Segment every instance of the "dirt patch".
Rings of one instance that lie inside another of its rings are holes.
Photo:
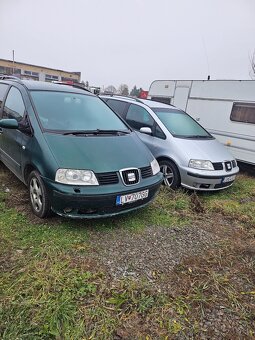
[[[203,257],[199,256],[184,259],[181,264],[175,267],[172,273],[172,279],[176,284],[172,286],[171,294],[176,297],[182,297],[187,305],[189,305],[189,311],[186,316],[193,324],[197,322],[199,338],[204,339],[234,339],[249,338],[248,334],[253,338],[255,327],[255,302],[254,298],[255,276],[255,253],[250,251],[254,244],[254,240],[248,240],[240,234],[240,238],[223,240],[224,246],[214,248],[209,250],[203,254]]]
[[[25,212],[29,212],[30,207],[29,206],[29,200],[28,191],[25,185],[1,163],[0,164],[0,179],[1,183],[0,188],[1,191],[6,193],[5,199],[5,203],[8,209],[9,208],[15,208],[18,210],[16,211]]]
[[[42,224],[42,219],[41,219],[34,215],[31,209],[29,199],[29,195],[27,187],[11,172],[0,162],[0,190],[6,194],[4,200],[7,208],[15,208],[19,212],[23,213],[31,224]],[[53,214],[52,216],[47,219],[43,219],[43,224],[49,224],[53,225],[55,224],[59,224],[64,220],[57,216]]]

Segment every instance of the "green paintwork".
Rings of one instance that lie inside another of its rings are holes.
[[[1,128],[16,129],[18,128],[18,123],[16,119],[1,119],[0,122],[0,126]]]
[[[119,136],[74,136],[70,135],[66,136],[56,134],[48,133],[44,135],[50,149],[55,156],[55,158],[60,168],[71,168],[92,170],[97,173],[106,172],[117,171],[120,169],[131,167],[143,167],[147,163],[148,166],[153,159],[153,158],[144,145],[140,143],[135,133]]]

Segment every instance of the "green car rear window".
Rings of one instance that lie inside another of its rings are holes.
[[[119,130],[128,131],[127,127],[111,109],[102,101],[98,97],[74,93],[49,91],[31,91],[31,95],[41,124],[45,130],[60,131],[68,131],[91,130],[101,129],[108,130]]]

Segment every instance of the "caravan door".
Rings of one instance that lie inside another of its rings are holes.
[[[176,81],[176,86],[174,96],[173,106],[174,105],[178,108],[182,109],[182,110],[186,111],[187,103],[190,91],[191,85],[191,81]]]
[[[189,94],[189,88],[185,87],[177,87],[175,93],[173,105],[185,111],[186,109],[188,96]]]

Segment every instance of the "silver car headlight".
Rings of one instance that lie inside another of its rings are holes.
[[[201,170],[214,170],[213,163],[212,165],[211,161],[207,160],[201,160],[191,159],[189,162],[189,167]]]
[[[55,181],[60,183],[74,185],[99,185],[99,184],[95,175],[93,171],[89,170],[85,170],[67,169],[57,169],[55,177]]]
[[[155,159],[151,162],[151,166],[153,175],[155,175],[160,172],[160,168],[158,163],[156,159]]]

